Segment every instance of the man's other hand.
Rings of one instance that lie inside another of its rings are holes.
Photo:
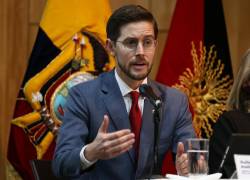
[[[188,162],[187,153],[185,153],[184,148],[184,146],[182,142],[179,142],[177,147],[176,162],[176,168],[178,175],[184,176],[188,176]]]

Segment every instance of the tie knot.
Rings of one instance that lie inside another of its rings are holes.
[[[140,93],[136,91],[131,91],[130,93],[132,100],[132,102],[136,102],[134,103],[138,102],[138,99],[140,95]]]

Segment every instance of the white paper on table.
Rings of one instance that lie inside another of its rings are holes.
[[[199,178],[195,179],[198,180],[216,180],[221,179],[219,178],[223,175],[220,173],[213,173],[215,174],[206,175],[208,176],[203,176]],[[192,180],[188,177],[180,176],[172,174],[166,174],[166,178],[168,179],[175,180]]]
[[[234,154],[234,158],[237,172],[238,179],[250,179],[250,155],[246,155]]]

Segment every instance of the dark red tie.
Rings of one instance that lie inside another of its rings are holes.
[[[132,131],[135,135],[135,143],[136,159],[138,159],[139,152],[140,136],[141,124],[142,120],[141,113],[138,103],[139,96],[140,96],[139,92],[135,91],[131,91],[130,93],[132,101],[131,109],[130,110],[129,117],[131,125]]]

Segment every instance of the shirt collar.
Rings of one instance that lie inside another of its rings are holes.
[[[134,90],[128,86],[120,77],[118,74],[116,68],[115,70],[115,77],[121,92],[123,97],[125,96],[132,91]],[[147,78],[145,78],[142,83],[143,84],[147,84]],[[138,88],[135,90],[139,92],[139,88]]]

